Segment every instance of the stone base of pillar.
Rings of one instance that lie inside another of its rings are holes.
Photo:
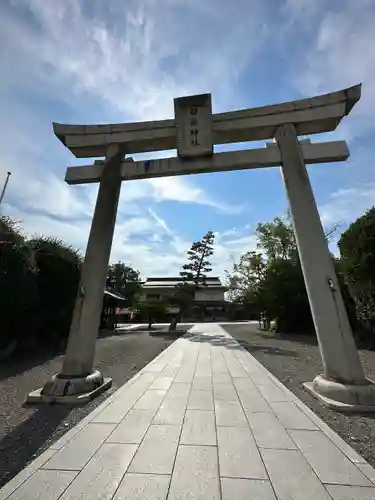
[[[42,389],[35,390],[29,394],[26,400],[27,404],[44,403],[50,404],[53,403],[73,405],[78,405],[87,403],[112,386],[112,379],[108,378],[103,378],[102,374],[97,369],[90,374],[82,377],[77,377],[60,374],[56,374],[45,385]]]
[[[322,374],[315,378],[313,382],[303,383],[304,387],[327,406],[332,409],[343,412],[375,412],[375,382],[366,379],[364,384],[346,384],[326,379]]]

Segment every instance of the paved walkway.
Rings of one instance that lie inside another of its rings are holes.
[[[178,340],[156,358],[132,379],[34,461],[0,491],[0,500],[142,500],[325,500],[375,500],[375,470],[223,330],[217,324],[197,324],[186,337]]]

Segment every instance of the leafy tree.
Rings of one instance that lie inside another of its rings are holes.
[[[133,305],[139,292],[140,292],[141,286],[140,274],[138,270],[136,270],[120,261],[120,262],[109,266],[108,273],[107,286],[111,286],[114,290],[125,297],[130,305]]]
[[[204,285],[208,273],[212,270],[211,265],[210,258],[214,253],[214,248],[215,237],[213,232],[209,231],[203,236],[201,240],[194,242],[187,253],[188,257],[188,263],[184,264],[180,273],[181,281],[176,287],[175,293],[171,300],[171,304],[175,305],[179,307],[179,312],[172,321],[170,325],[170,330],[175,330],[178,322],[193,300],[197,289]]]
[[[346,231],[342,233],[338,243],[341,255],[341,260],[342,266],[350,292],[355,302],[357,315],[358,319],[372,332],[372,336],[375,336],[375,207],[372,208],[350,225]]]
[[[20,223],[15,221],[7,216],[0,216],[0,242],[6,242],[14,244],[25,244],[25,238],[23,234],[22,227]]]
[[[269,261],[266,270],[264,279],[261,285],[259,302],[264,306],[263,308],[267,313],[270,319],[275,318],[277,321],[277,331],[285,331],[292,332],[301,331],[310,331],[312,327],[312,319],[306,289],[299,262],[292,259],[287,259],[277,258]]]
[[[148,300],[146,301],[142,301],[138,303],[137,308],[139,309],[141,317],[147,319],[148,323],[148,327],[149,331],[152,327],[152,324],[157,321],[163,320],[166,316],[167,304],[164,300]]]
[[[288,220],[277,217],[270,222],[264,223],[258,223],[256,230],[256,235],[258,238],[257,248],[263,249],[268,259],[291,259],[296,260],[298,257],[298,252],[292,223]]]
[[[254,298],[259,289],[260,284],[264,278],[266,267],[266,262],[261,252],[250,251],[240,256],[239,262],[237,264],[232,257],[233,268],[231,272],[226,271],[226,283],[228,287],[230,295],[233,301],[242,303],[251,301],[250,297]]]
[[[284,218],[277,217],[270,222],[260,223],[256,226],[257,246],[259,250],[263,250],[264,254],[257,252],[248,252],[242,255],[238,263],[234,263],[232,271],[227,274],[227,281],[233,297],[237,300],[252,307],[257,313],[264,312],[270,317],[277,319],[277,329],[284,331],[310,331],[312,327],[312,319],[293,228],[290,217]],[[352,308],[351,298],[347,290],[343,289],[343,293],[348,309]],[[325,234],[328,241],[334,236],[338,228],[337,224]],[[352,314],[351,319],[354,324],[355,320]],[[340,278],[342,282],[342,272]]]

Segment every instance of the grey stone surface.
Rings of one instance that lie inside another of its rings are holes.
[[[200,363],[202,364],[197,364],[195,374],[196,377],[210,377],[212,376],[212,372],[210,364],[210,360]]]
[[[331,500],[328,493],[312,469],[299,451],[289,450],[261,449],[261,454],[274,489],[278,500]]]
[[[208,342],[195,342],[181,338],[99,407],[73,430],[64,436],[49,450],[17,476],[0,491],[0,500],[49,499],[58,493],[59,500],[89,499],[122,500],[190,500],[194,499],[215,500],[275,500],[274,489],[278,500],[375,500],[374,489],[375,471],[348,445],[243,349],[227,349],[232,337],[222,334],[218,346]],[[203,326],[205,335],[219,335],[220,326],[207,324]],[[56,492],[43,487],[47,477],[56,479]],[[64,473],[75,480],[63,488]],[[42,488],[36,485],[34,477],[40,476]],[[203,331],[200,324],[197,331]]]
[[[166,390],[147,390],[137,402],[132,409],[139,410],[158,410],[167,392]]]
[[[226,356],[226,361],[228,368],[230,374],[232,378],[248,378],[248,374],[235,356],[232,357]]]
[[[148,372],[144,372],[139,375],[140,376],[136,379],[137,381],[137,383],[147,383],[151,384],[155,379],[157,377],[157,373]]]
[[[33,473],[52,457],[56,452],[55,450],[50,448],[43,453],[37,458],[28,465],[23,470],[4,486],[0,490],[0,500],[5,500],[15,490],[30,477],[31,477]]]
[[[216,373],[214,372],[212,376],[213,383],[216,384],[232,384],[232,380],[229,374],[229,372],[222,372]]]
[[[105,441],[115,428],[115,424],[108,424],[90,423],[76,436],[77,437],[60,450],[49,460],[43,465],[43,469],[79,470],[83,468],[93,455]]]
[[[106,442],[123,443],[140,443],[153,419],[155,414],[155,410],[131,410],[115,429]]]
[[[61,470],[37,470],[32,476],[9,496],[6,500],[58,500],[61,495],[77,475],[77,472]]]
[[[226,384],[216,383],[214,381],[214,397],[215,401],[217,400],[238,401],[238,396],[233,384],[231,383]]]
[[[313,431],[293,430],[289,433],[305,457],[323,483],[352,485],[365,486],[371,486],[370,482],[362,473],[334,444],[327,436],[320,431]]]
[[[267,479],[267,475],[254,439],[248,427],[217,427],[218,440],[220,475],[222,477],[234,477],[260,479]]]
[[[169,425],[177,425],[182,426],[183,420],[185,415],[186,407],[186,402],[185,398],[165,398],[158,411],[152,423],[154,424]]]
[[[266,448],[285,449],[296,449],[297,447],[275,415],[270,413],[252,413],[246,411],[247,418],[251,429],[253,433],[258,446]]]
[[[290,397],[281,389],[269,379],[269,381],[258,383],[254,380],[259,390],[263,396],[268,402],[272,402],[289,401]]]
[[[142,395],[146,391],[150,384],[150,382],[138,382],[138,380],[125,391],[120,394],[101,412],[94,418],[93,422],[98,423],[119,423]]]
[[[221,500],[218,470],[217,448],[212,446],[186,446],[180,445],[178,449],[176,460],[169,493],[168,500]]]
[[[357,464],[361,463],[365,464],[366,462],[364,458],[350,446],[335,432],[309,408],[300,400],[296,399],[295,404],[310,418],[325,435],[327,435],[332,442],[353,462]]]
[[[245,415],[241,406],[238,401],[228,401],[220,400],[215,402],[215,408],[216,424],[219,426],[247,426],[248,424]]]
[[[172,377],[174,378],[177,374],[180,368],[180,366],[172,365],[173,364],[168,364],[160,373],[161,376],[164,377]]]
[[[271,408],[254,384],[250,379],[245,379],[239,378],[234,380],[234,384],[238,394],[240,400],[243,407],[251,412],[272,412]]]
[[[294,404],[291,400],[290,402],[279,402],[269,403],[272,409],[275,413],[278,418],[286,429],[313,430],[318,430],[317,426]]]
[[[176,376],[174,380],[174,382],[180,383],[181,382],[187,383],[191,383],[193,379],[194,375],[194,369],[189,367],[187,367],[187,368],[183,366],[179,371]]]
[[[148,475],[127,473],[124,477],[117,492],[112,500],[166,500],[170,481],[170,475],[158,475],[146,474]]]
[[[178,444],[180,433],[180,426],[151,425],[146,434],[129,468],[129,472],[140,473],[165,474],[171,474]]]
[[[173,381],[173,377],[161,376],[160,376],[153,381],[149,388],[151,390],[168,390],[170,387]]]
[[[222,356],[215,355],[217,356],[211,356],[211,360],[212,372],[213,374],[218,373],[227,373],[228,369],[224,360]]]
[[[204,390],[195,390],[193,389],[190,394],[190,395],[187,407],[188,409],[205,410],[214,410],[213,397],[212,391]]]
[[[187,410],[186,413],[181,435],[180,444],[197,445],[216,445],[217,441],[216,437],[215,422],[215,416],[213,411],[193,410]]]
[[[84,498],[91,500],[96,500],[111,499],[118,487],[137,449],[137,445],[131,444],[104,444],[80,473],[72,484],[68,488],[63,495],[60,500],[82,500],[82,492],[84,492]]]
[[[371,487],[346,486],[342,485],[327,485],[327,489],[331,496],[333,500],[375,500],[375,488]]]
[[[234,478],[221,478],[222,494],[222,500],[277,500],[274,494],[273,490],[269,481]]]
[[[212,377],[194,377],[192,385],[192,390],[212,390]]]
[[[166,400],[172,398],[184,398],[187,402],[191,388],[191,384],[189,383],[173,383],[167,393],[165,398]]]
[[[366,476],[375,486],[375,470],[371,465],[367,463],[363,464],[364,463],[358,463],[357,466]]]

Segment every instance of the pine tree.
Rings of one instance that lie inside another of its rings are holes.
[[[205,285],[207,274],[212,270],[211,265],[210,258],[214,253],[214,246],[215,237],[214,232],[210,231],[205,234],[201,240],[193,243],[190,249],[187,253],[188,257],[188,263],[184,264],[180,273],[181,278],[181,282],[176,285],[176,292],[171,301],[180,308],[179,312],[172,321],[169,327],[170,331],[175,329],[183,314],[194,299],[195,291]]]

